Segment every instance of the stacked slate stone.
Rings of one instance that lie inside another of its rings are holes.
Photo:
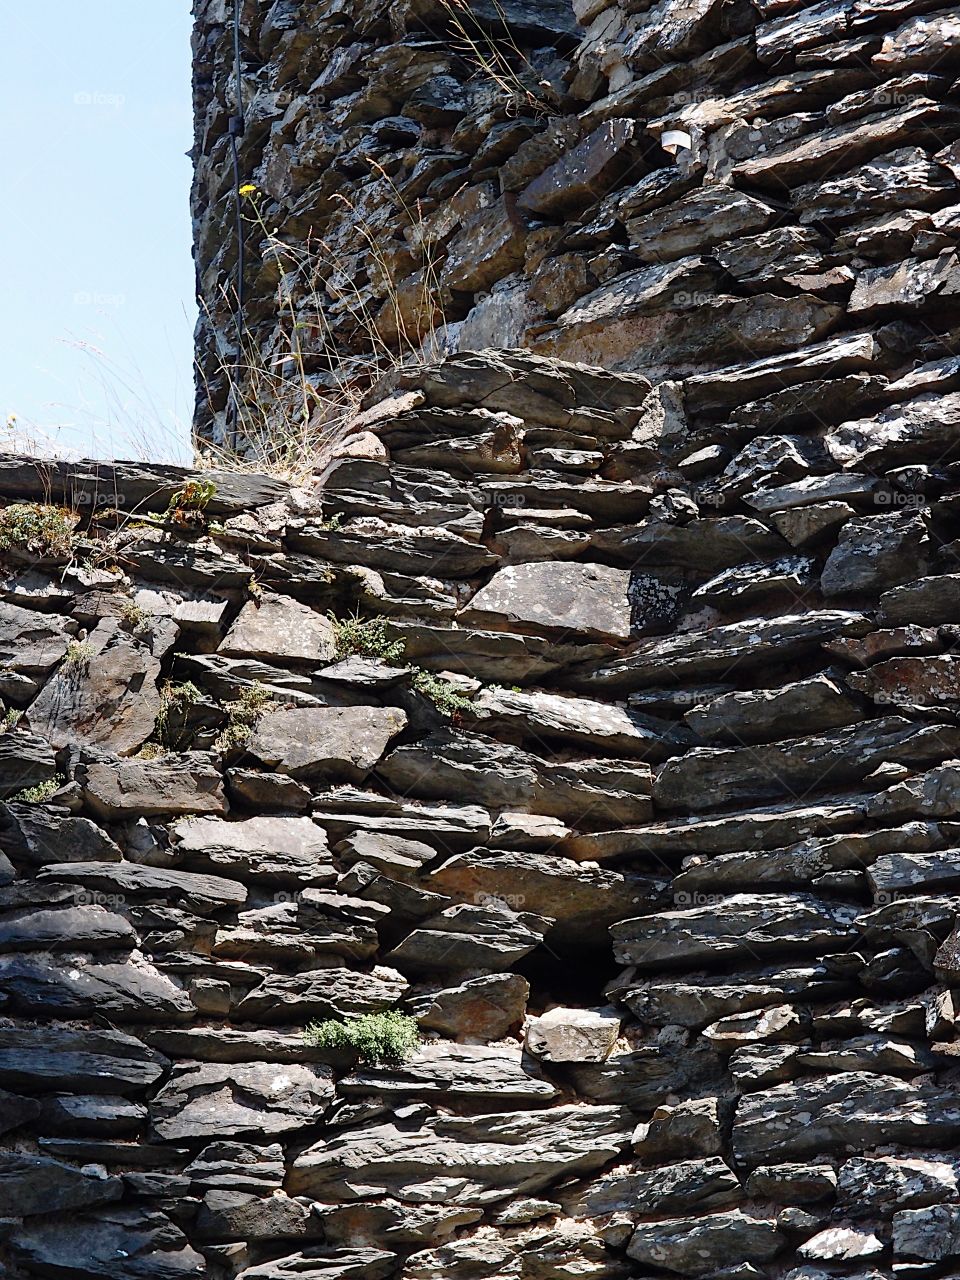
[[[457,350],[515,346],[665,380],[708,372],[712,381],[694,386],[699,408],[721,418],[766,390],[804,386],[802,412],[838,421],[870,415],[885,403],[883,376],[890,365],[943,360],[956,352],[960,112],[954,83],[960,64],[960,17],[934,0],[623,0],[574,0],[576,20],[563,1],[428,0],[248,3],[242,6],[241,97],[247,125],[238,146],[241,178],[255,188],[258,217],[245,210],[244,306],[238,323],[236,210],[227,122],[237,111],[230,4],[198,0],[195,75],[197,165],[193,202],[200,297],[198,425],[202,436],[228,442],[229,381],[239,382],[239,400],[262,397],[264,376],[244,391],[250,350],[270,369],[296,353],[318,388],[362,377],[374,347],[408,355],[420,338]],[[950,360],[924,374],[924,389],[952,389],[957,370]],[[790,393],[771,404],[767,417],[783,424],[801,411]],[[735,417],[734,443],[757,425]]]
[[[960,574],[956,562],[958,398],[928,392],[937,364],[906,371],[887,351],[885,373],[868,375],[880,411],[826,428],[799,402],[787,424],[773,371],[738,391],[737,427],[716,427],[702,407],[730,396],[729,374],[700,374],[681,387],[518,352],[482,352],[407,371],[375,391],[313,486],[295,491],[265,477],[0,460],[0,491],[8,503],[63,502],[83,515],[68,546],[16,543],[12,505],[3,509],[2,686],[0,877],[0,1257],[12,1277],[257,1280],[627,1277],[930,1277],[955,1275],[960,1248],[960,1108],[954,990],[960,985],[960,722]],[[305,1024],[394,1010],[416,1017],[424,1043],[403,1066],[377,1066],[303,1040]]]

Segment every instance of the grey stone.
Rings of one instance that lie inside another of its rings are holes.
[[[198,817],[183,819],[171,825],[170,834],[176,851],[186,865],[193,869],[211,873],[224,872],[257,882],[291,886],[330,884],[336,879],[336,872],[324,832],[308,818],[257,816],[237,822],[229,822],[213,817]]]
[[[824,1229],[803,1243],[798,1251],[802,1258],[832,1262],[847,1262],[862,1258],[875,1257],[883,1252],[885,1245],[874,1233],[858,1228],[838,1226]]]
[[[893,1248],[895,1257],[917,1258],[937,1262],[960,1255],[960,1205],[935,1205],[923,1208],[903,1209],[893,1216]]]
[[[66,1215],[58,1218],[55,1232],[41,1219],[24,1225],[13,1234],[10,1243],[14,1259],[33,1274],[46,1275],[71,1274],[95,1280],[183,1280],[201,1273],[206,1264],[203,1256],[190,1246],[185,1236],[164,1213],[149,1207],[117,1206],[78,1216]]]
[[[53,749],[45,739],[22,730],[12,729],[0,735],[0,798],[9,799],[24,790],[50,783],[56,777],[56,761]]]
[[[89,1031],[46,1027],[41,1029],[0,1027],[0,1084],[26,1088],[36,1091],[73,1091],[130,1094],[144,1091],[161,1077],[167,1064],[165,1059],[134,1037],[115,1031]]]
[[[73,665],[65,663],[47,682],[28,710],[27,718],[31,728],[44,737],[58,750],[70,744],[102,745],[121,757],[133,753],[151,736],[161,704],[159,689],[160,664],[144,643],[107,623],[98,626],[86,643],[91,648],[90,656]]]
[[[320,1235],[322,1228],[305,1205],[278,1192],[266,1197],[235,1190],[211,1190],[206,1192],[195,1222],[196,1239],[204,1241],[249,1241],[300,1238]]]
[[[348,1097],[373,1095],[394,1102],[406,1099],[443,1100],[444,1104],[526,1106],[549,1103],[559,1096],[560,1090],[545,1078],[535,1062],[522,1054],[517,1044],[491,1046],[455,1044],[440,1041],[423,1043],[418,1052],[401,1065],[358,1068],[338,1081],[337,1092]]]
[[[336,644],[333,623],[323,615],[288,597],[265,593],[259,600],[246,603],[217,650],[225,656],[254,657],[269,662],[289,662],[322,663],[336,657]]]
[[[458,730],[437,730],[418,742],[396,747],[381,764],[376,774],[396,792],[406,796],[438,799],[451,795],[492,808],[525,808],[572,823],[579,821],[587,825],[648,817],[652,809],[649,797],[649,767],[645,763],[583,760],[568,763],[548,761],[515,747]]]
[[[137,939],[133,928],[125,918],[98,905],[81,905],[52,910],[34,909],[0,914],[0,952],[23,950],[80,950],[127,949],[134,946]],[[82,892],[76,896],[82,900]]]
[[[83,964],[41,953],[35,956],[0,957],[0,990],[9,995],[18,1009],[32,1015],[53,1015],[67,1019],[96,1014],[121,1022],[180,1022],[192,1020],[196,1011],[187,994],[167,977],[143,959],[107,964],[95,963]]]
[[[772,953],[814,951],[826,945],[838,945],[854,937],[855,908],[800,894],[789,896],[738,894],[710,904],[623,921],[611,927],[616,959],[648,971],[663,964],[694,966],[703,961],[765,955]]]
[[[248,751],[265,765],[308,782],[362,782],[381,758],[391,740],[406,726],[406,713],[396,708],[362,707],[311,707],[271,711],[261,718],[247,746]]]
[[[494,855],[480,849],[455,855],[430,873],[428,884],[437,890],[477,904],[489,902],[552,916],[554,922],[549,932],[550,941],[593,946],[597,934],[624,917],[662,900],[666,886],[665,880],[582,866],[569,859],[545,853],[502,853]]]
[[[654,797],[661,807],[685,811],[715,807],[735,801],[808,793],[812,789],[862,779],[881,763],[893,761],[914,766],[933,763],[960,750],[960,738],[955,743],[951,726],[917,726],[906,718],[892,716],[815,737],[787,739],[774,745],[723,750],[699,748],[662,767],[654,784]]]
[[[0,682],[0,688],[5,696],[12,697],[19,706],[25,703],[38,691],[44,679],[63,658],[76,625],[72,619],[56,614],[41,614],[32,609],[5,602],[0,607],[0,661],[3,665],[4,675]]]
[[[883,515],[851,520],[842,527],[838,543],[826,561],[821,578],[821,588],[826,598],[842,595],[847,598],[877,593],[913,580],[931,567],[933,548],[924,523],[920,517]]]
[[[773,661],[791,661],[817,649],[819,644],[838,635],[862,635],[872,628],[865,616],[850,612],[822,610],[770,620],[754,620],[717,626],[707,631],[694,631],[664,638],[640,641],[626,657],[605,665],[587,667],[574,675],[573,685],[588,692],[601,690],[630,691],[663,682],[694,681],[717,675],[728,677],[732,671],[748,671]]]
[[[530,989],[528,981],[520,975],[509,973],[467,979],[456,986],[440,987],[427,991],[418,990],[408,998],[407,1003],[422,1029],[435,1031],[468,1043],[500,1040],[523,1021]]]
[[[956,428],[960,406],[960,394],[952,392],[938,397],[925,396],[885,410],[876,417],[843,423],[829,431],[825,438],[826,447],[836,463],[846,468],[867,467],[874,471],[929,460],[940,462],[956,448]]]
[[[464,615],[465,620],[483,625],[517,623],[560,636],[569,635],[600,639],[626,639],[631,635],[630,574],[626,571],[595,564],[586,565],[545,562],[505,566],[473,597]]]
[[[773,1200],[786,1205],[804,1205],[833,1199],[837,1195],[838,1178],[832,1166],[824,1164],[785,1163],[777,1165],[761,1166],[753,1170],[746,1182],[746,1194]]]
[[[2,816],[4,849],[18,860],[35,867],[60,862],[93,861],[120,861],[122,854],[115,842],[90,819],[71,816],[40,806],[17,803],[4,805]]]
[[[46,1134],[56,1134],[97,1137],[112,1136],[128,1136],[139,1131],[147,1117],[146,1106],[118,1096],[102,1095],[65,1095],[45,1096],[42,1103],[39,1128]]]
[[[332,1249],[316,1246],[305,1251],[245,1268],[237,1276],[237,1280],[295,1280],[299,1277],[306,1277],[310,1280],[383,1280],[394,1273],[396,1258],[394,1253],[375,1248],[359,1248]]]
[[[568,1212],[575,1217],[598,1217],[610,1214],[626,1214],[632,1217],[708,1211],[725,1208],[741,1199],[741,1189],[735,1174],[717,1156],[703,1159],[693,1159],[644,1171],[621,1169],[605,1174],[584,1187],[568,1203]]]
[[[657,1266],[687,1276],[705,1276],[716,1273],[718,1268],[732,1258],[742,1261],[767,1262],[777,1255],[786,1243],[773,1220],[754,1217],[735,1209],[698,1218],[675,1218],[637,1227],[627,1247],[628,1256],[639,1262]]]
[[[122,820],[129,816],[177,815],[195,813],[224,814],[227,809],[221,774],[205,756],[186,753],[175,762],[130,760],[114,763],[92,763],[86,766],[83,787],[85,801],[95,816],[108,820]]]
[[[404,972],[425,973],[441,971],[455,973],[477,969],[497,972],[505,970],[539,945],[552,920],[534,913],[516,912],[501,904],[489,901],[481,905],[457,904],[429,918],[411,932],[385,957]]]
[[[951,1093],[928,1084],[914,1084],[883,1074],[852,1072],[781,1084],[772,1089],[744,1097],[739,1103],[733,1129],[733,1149],[737,1160],[749,1167],[774,1159],[789,1159],[831,1151],[842,1151],[891,1142],[906,1142],[913,1146],[941,1146],[954,1140],[960,1130],[960,1109]]]
[[[117,863],[82,862],[78,863],[61,863],[42,869],[38,875],[38,881],[78,885],[89,891],[98,891],[124,902],[128,896],[181,902],[200,915],[208,914],[227,906],[237,908],[247,900],[247,889],[239,882],[221,877],[145,865],[124,861]]]
[[[306,1194],[318,1199],[346,1201],[385,1195],[404,1201],[474,1205],[541,1191],[562,1176],[588,1173],[612,1161],[627,1144],[630,1124],[628,1114],[620,1107],[573,1104],[532,1112],[430,1117],[420,1129],[400,1128],[390,1122],[323,1140],[295,1159],[287,1188],[293,1195]]]
[[[88,1207],[120,1199],[123,1193],[122,1181],[115,1177],[99,1177],[85,1173],[69,1165],[40,1156],[4,1152],[0,1154],[0,1188],[5,1212],[17,1216],[27,1217]]]
[[[864,714],[855,700],[833,679],[825,675],[817,675],[804,680],[786,684],[778,688],[725,694],[691,710],[684,717],[687,724],[704,740],[726,742],[762,742],[781,738],[786,724],[792,732],[815,732],[859,722]]]
[[[500,688],[486,688],[473,703],[479,726],[486,733],[511,732],[525,740],[572,742],[618,755],[636,757],[642,760],[657,761],[664,759],[677,748],[677,738],[667,727],[657,729],[644,717],[620,705],[536,691],[516,691]]]
[[[7,1133],[35,1120],[40,1113],[40,1104],[34,1099],[26,1098],[0,1088],[0,1134]]]
[[[180,1063],[149,1105],[152,1130],[160,1140],[170,1142],[208,1138],[237,1137],[248,1134],[281,1134],[295,1132],[318,1122],[334,1093],[329,1069],[322,1066],[254,1064],[230,1065]]]
[[[838,1188],[841,1201],[847,1213],[885,1213],[894,1208],[915,1208],[957,1201],[960,1196],[958,1185],[958,1171],[955,1161],[932,1156],[925,1158],[900,1156],[852,1157],[843,1163],[838,1172]]]
[[[407,988],[407,982],[396,971],[376,969],[368,975],[342,966],[289,975],[280,973],[272,974],[245,996],[236,1010],[237,1019],[245,1020],[303,1023],[309,1017],[336,1018],[380,1012],[396,1004]]]
[[[525,1036],[525,1047],[537,1058],[550,1063],[562,1063],[603,1062],[613,1049],[619,1035],[621,1020],[620,1015],[611,1009],[593,1010],[558,1006],[528,1021]]]
[[[877,902],[882,904],[894,900],[896,895],[902,891],[929,892],[952,886],[960,879],[960,850],[946,850],[928,853],[890,853],[881,855],[867,870],[867,876]]]
[[[880,599],[880,615],[885,625],[896,627],[902,625],[918,624],[927,627],[956,622],[960,615],[960,574],[942,574],[935,576],[923,577],[884,592]]]

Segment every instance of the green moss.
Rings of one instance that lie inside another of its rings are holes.
[[[11,707],[6,709],[0,721],[0,733],[6,732],[15,728],[18,724],[24,712]]]
[[[303,1035],[307,1043],[321,1048],[350,1050],[357,1053],[362,1062],[371,1065],[401,1065],[418,1049],[420,1036],[416,1021],[410,1016],[392,1010],[387,1012],[366,1015],[347,1021],[328,1020],[308,1025]]]
[[[79,516],[65,508],[42,503],[14,503],[0,511],[0,551],[19,550],[41,557],[67,560],[72,557],[75,545],[75,529]]]
[[[131,599],[124,601],[120,608],[119,617],[122,626],[131,633],[144,632],[150,630],[152,622],[152,615]]]
[[[168,514],[174,514],[188,511],[203,512],[216,493],[216,486],[212,480],[202,480],[200,481],[189,481],[172,495],[167,508]]]

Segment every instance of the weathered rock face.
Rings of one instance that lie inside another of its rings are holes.
[[[239,5],[240,68],[233,66],[233,7],[196,0],[198,434],[249,452],[252,426],[291,414],[274,371],[301,367],[331,428],[322,472],[297,489],[264,476],[0,458],[0,501],[63,501],[79,518],[73,555],[2,548],[0,698],[0,1266],[17,1279],[432,1280],[947,1278],[960,1268],[957,1057],[960,625],[960,329],[957,15],[932,0],[602,0],[318,5],[295,0]],[[391,1010],[411,1013],[424,1042],[402,1067],[304,1043],[303,1024]],[[230,133],[247,192],[240,282]],[[239,291],[251,361],[232,356]],[[107,503],[136,517],[108,535]]]
[[[748,404],[722,425],[697,406],[735,403],[736,373],[651,390],[648,379],[515,351],[465,354],[398,374],[348,427],[339,466],[285,498],[252,476],[248,509],[170,519],[150,549],[99,580],[78,551],[78,574],[10,562],[5,583],[11,646],[10,701],[25,717],[0,735],[5,800],[0,818],[0,1259],[12,1276],[148,1280],[203,1274],[217,1280],[627,1277],[664,1275],[791,1280],[952,1274],[957,1269],[960,1099],[956,1086],[960,765],[953,463],[910,453],[937,417],[904,406],[955,375],[949,360],[855,380],[837,349],[805,356],[816,376],[791,388],[758,359]],[[347,1050],[307,1046],[306,1022],[409,1012],[424,1040],[403,1065],[371,1065]],[[467,441],[494,417],[509,420],[515,466]],[[765,216],[755,195],[713,204],[714,231]],[[581,196],[618,165],[583,151]],[[680,192],[676,252],[698,208]],[[885,406],[863,425],[868,385]],[[529,198],[550,202],[556,175]]]
[[[293,357],[322,393],[343,380],[360,387],[396,357],[419,360],[421,351],[517,347],[681,384],[687,405],[702,411],[717,436],[697,443],[739,451],[749,434],[773,435],[817,420],[828,428],[828,454],[844,467],[870,458],[875,482],[898,466],[940,467],[957,459],[955,394],[931,407],[938,374],[913,365],[952,359],[960,276],[956,253],[960,117],[950,91],[956,67],[956,15],[933,0],[805,4],[798,0],[602,0],[568,5],[409,3],[389,14],[357,0],[321,12],[303,0],[246,7],[241,14],[239,68],[234,63],[232,16],[218,0],[198,0],[195,72],[196,176],[193,197],[200,295],[198,426],[203,437],[246,447],[279,383],[272,370]],[[398,428],[393,457],[409,465],[449,465],[461,473],[518,473],[523,465],[513,405],[489,382],[458,421],[439,413],[421,435]],[[827,595],[870,593],[872,577],[899,578],[928,551],[922,529],[886,527],[880,547],[869,522],[882,513],[866,505],[824,568]],[[527,446],[530,466],[597,476],[603,464],[584,423],[553,417]],[[262,369],[233,358],[238,258],[228,133],[230,117],[245,121],[237,140],[241,183],[248,184],[242,294],[250,348],[263,353]],[[757,474],[760,489],[823,482],[823,457],[795,455]],[[524,525],[500,545],[543,548],[547,532]],[[554,532],[553,547],[577,547],[570,526]],[[635,436],[634,460],[650,445],[650,427]],[[716,423],[733,406],[733,433]]]

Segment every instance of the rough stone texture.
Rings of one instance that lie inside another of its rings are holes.
[[[243,322],[264,369],[288,368],[292,335],[334,429],[302,488],[252,473],[0,458],[0,500],[64,502],[78,518],[75,554],[57,561],[18,545],[1,550],[0,662],[0,1125],[6,1210],[0,1212],[0,1264],[16,1278],[514,1280],[702,1275],[721,1280],[948,1277],[957,1266],[958,723],[960,332],[956,15],[926,0],[801,4],[786,0],[583,0],[546,4],[241,4],[238,102],[231,6],[198,0],[195,60],[199,435],[249,454],[243,385],[232,398],[222,361],[234,338],[237,253],[230,116],[247,196]],[[396,1009],[416,1017],[425,1043],[402,1067],[304,1043],[303,1024]],[[333,619],[379,622],[347,653]],[[170,499],[207,477],[215,489],[203,511]],[[292,407],[272,404],[260,379],[256,417],[282,423]],[[303,263],[280,275],[265,226]],[[102,555],[106,504],[130,515]]]
[[[677,1275],[805,1280],[845,1268],[953,1267],[960,1111],[955,1084],[959,809],[953,464],[913,459],[892,437],[883,478],[856,452],[879,442],[859,427],[842,462],[820,438],[862,418],[866,380],[804,402],[786,374],[723,375],[679,393],[643,379],[519,352],[484,352],[406,371],[370,400],[346,438],[381,470],[333,468],[321,484],[194,528],[172,529],[150,554],[192,568],[190,585],[149,587],[147,552],[97,587],[11,564],[7,589],[68,638],[75,618],[131,659],[163,700],[186,679],[195,691],[151,728],[149,701],[86,729],[59,652],[29,668],[28,724],[0,735],[7,798],[0,819],[0,1109],[12,1222],[0,1229],[0,1259],[12,1275],[101,1277],[130,1276],[430,1278]],[[347,1050],[305,1044],[306,1023],[409,1012],[424,1041],[404,1065],[371,1065]],[[512,420],[514,471],[472,443],[479,412]],[[360,653],[337,652],[332,617],[361,623]],[[905,396],[953,367],[933,361],[901,376]],[[133,594],[157,611],[128,633],[122,604]],[[810,356],[821,384],[854,376],[841,370]],[[738,403],[735,425],[693,405]],[[248,598],[241,563],[271,604]]]

